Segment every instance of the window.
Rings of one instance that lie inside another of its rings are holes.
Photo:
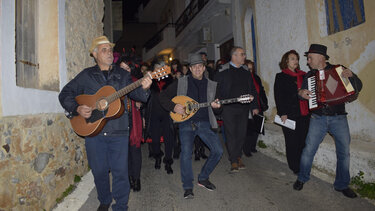
[[[15,52],[16,66],[16,85],[20,87],[54,91],[59,91],[60,80],[59,75],[59,51],[58,40],[59,36],[58,29],[58,0],[51,0],[47,1],[37,0],[16,0],[16,16],[15,28],[16,30],[16,48]]]
[[[353,27],[365,22],[364,5],[362,0],[325,0],[328,34],[333,34]]]
[[[37,30],[36,23],[37,25],[37,20],[36,16],[37,12],[37,0],[16,0],[16,82],[17,86],[29,88],[38,88],[39,85],[38,80],[38,72],[39,66],[38,62],[37,45]]]

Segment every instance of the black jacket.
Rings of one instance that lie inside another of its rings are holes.
[[[223,105],[223,110],[229,109],[233,109],[237,110],[239,109],[246,112],[254,109],[258,109],[258,104],[256,101],[258,95],[254,86],[252,77],[250,72],[242,67],[237,68],[231,65],[228,65],[229,67],[215,74],[215,79],[218,83],[218,98],[221,100],[231,98],[239,97],[245,94],[250,94],[254,96],[254,100],[249,104],[240,104],[238,103]]]
[[[276,74],[274,86],[274,95],[277,111],[278,116],[287,115],[289,119],[291,119],[295,120],[299,117],[301,116],[299,100],[298,93],[297,82],[297,78],[289,75],[282,72]]]
[[[82,71],[73,79],[67,84],[63,88],[59,95],[59,101],[62,106],[69,114],[74,115],[79,115],[76,111],[77,107],[79,106],[75,99],[76,96],[84,94],[92,95],[96,93],[99,89],[106,85],[109,85],[113,87],[117,90],[121,89],[126,86],[132,83],[131,75],[126,71],[117,66],[113,65],[109,73],[107,81],[102,71],[97,65],[92,67],[87,68]],[[112,136],[124,135],[128,134],[129,130],[129,123],[128,114],[126,110],[123,115],[117,119],[109,120],[106,124],[102,130],[100,134],[105,132]],[[127,94],[129,97],[137,101],[146,102],[150,92],[149,91],[145,91],[140,87]],[[124,105],[127,106],[126,100],[123,100]]]

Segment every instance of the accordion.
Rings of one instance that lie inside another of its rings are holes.
[[[307,79],[308,83],[308,90],[312,92],[311,98],[309,100],[309,109],[314,110],[328,105],[328,106],[340,104],[354,101],[358,96],[351,83],[348,78],[344,78],[342,75],[343,69],[341,65],[336,65],[331,69],[318,71],[312,76]]]

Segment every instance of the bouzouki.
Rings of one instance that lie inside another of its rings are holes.
[[[182,115],[174,112],[170,112],[170,115],[172,119],[176,122],[183,122],[191,118],[200,108],[207,107],[211,106],[211,102],[201,103],[199,103],[192,99],[186,96],[181,95],[179,96],[175,96],[172,100],[175,104],[179,104],[183,105],[185,110],[185,114]],[[244,95],[239,96],[241,97],[228,99],[218,101],[219,104],[240,103],[250,103],[254,98],[252,95],[248,94]]]
[[[151,73],[149,73],[142,78],[131,84],[117,91],[111,86],[104,86],[100,89],[93,95],[87,95],[85,94],[75,97],[76,102],[80,105],[85,105],[92,108],[92,113],[90,117],[86,119],[80,115],[75,116],[70,119],[71,124],[73,129],[78,135],[83,136],[94,136],[98,134],[102,129],[105,125],[108,119],[114,119],[120,117],[123,113],[125,109],[123,103],[123,102],[120,98],[132,91],[140,86],[144,78],[148,77],[152,79],[160,79],[165,77],[172,72],[171,71],[169,66],[164,66],[156,70]]]

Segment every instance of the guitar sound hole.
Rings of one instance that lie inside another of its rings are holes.
[[[93,110],[91,115],[90,117],[86,119],[86,123],[92,123],[105,117],[106,114],[108,110],[107,109],[103,111],[101,111],[97,109]]]

